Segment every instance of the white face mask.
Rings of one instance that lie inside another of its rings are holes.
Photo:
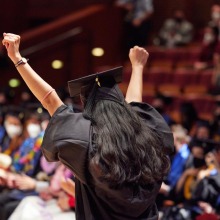
[[[210,43],[214,41],[214,37],[213,34],[209,33],[205,33],[204,35],[203,42],[206,43]]]
[[[13,138],[17,136],[21,135],[22,131],[22,126],[10,124],[7,122],[4,123],[4,125],[7,133],[9,137],[9,138]]]
[[[40,125],[36,124],[29,124],[27,127],[27,131],[29,135],[31,138],[35,138],[40,134],[41,130],[41,129]]]
[[[216,21],[220,19],[220,13],[218,12],[213,12],[212,14],[212,18],[215,22]]]

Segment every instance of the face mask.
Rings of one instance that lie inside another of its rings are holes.
[[[22,127],[17,125],[10,124],[6,122],[5,121],[4,125],[7,133],[9,137],[9,138],[13,138],[17,136],[21,135],[22,131]]]
[[[195,168],[200,168],[204,166],[205,164],[205,160],[202,158],[198,158],[194,157],[193,160],[193,164]]]
[[[210,43],[214,41],[214,37],[213,34],[209,33],[205,33],[203,40],[204,43]]]
[[[35,138],[40,134],[41,130],[41,129],[40,125],[36,124],[29,124],[27,127],[27,131],[29,135],[31,138]]]
[[[218,12],[213,12],[212,15],[212,19],[215,20],[215,21],[220,19],[220,13]]]

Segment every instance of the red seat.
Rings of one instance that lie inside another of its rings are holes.
[[[211,88],[212,86],[212,80],[213,70],[204,70],[206,71],[202,71],[199,77],[199,79],[198,83],[207,87],[207,88]]]
[[[151,68],[145,73],[144,74],[144,82],[153,84],[157,86],[161,84],[166,83],[168,82],[170,77],[171,77],[172,73],[170,70],[162,68]]]
[[[195,108],[199,114],[203,114],[208,113],[212,114],[214,110],[216,105],[216,101],[212,96],[206,95],[187,95],[183,98],[187,101],[192,102]]]
[[[192,84],[196,84],[198,83],[199,73],[197,70],[189,69],[178,69],[174,71],[173,78],[173,83],[174,83],[183,87],[186,85]]]

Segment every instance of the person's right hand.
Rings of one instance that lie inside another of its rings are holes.
[[[10,33],[3,33],[3,35],[4,39],[3,39],[2,43],[5,47],[7,51],[9,57],[15,65],[21,58],[22,58],[19,51],[20,40],[20,36],[18,35],[17,35]]]
[[[136,46],[132,48],[131,48],[129,53],[129,57],[132,65],[132,67],[137,66],[144,67],[146,65],[149,55],[149,53],[143,48]]]

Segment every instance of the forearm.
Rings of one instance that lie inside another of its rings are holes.
[[[177,192],[175,193],[179,193],[183,187],[184,184],[187,177],[186,173],[184,172],[180,178],[177,182],[175,191]]]
[[[138,65],[140,66],[133,66],[132,68],[132,72],[131,77],[128,88],[126,94],[126,98],[125,98],[128,103],[132,102],[133,101],[138,102],[142,102],[143,83],[143,68],[145,67]]]
[[[22,58],[21,55],[19,51],[20,40],[20,36],[18,35],[13,34],[9,33],[4,33],[3,36],[4,38],[2,42],[6,49],[9,57],[16,66],[18,71],[25,82],[32,92],[48,111],[52,116],[53,114],[60,105],[62,105],[62,102],[56,93],[51,86],[47,83],[32,69],[28,63],[23,62],[22,64],[18,65],[17,65],[19,61],[19,64]]]
[[[49,112],[50,114],[51,116],[59,106],[62,105],[62,102],[56,93],[50,85],[46,82],[33,70],[29,64],[25,64],[23,65],[19,65],[17,68],[18,71],[25,82],[29,88],[35,96]],[[51,92],[46,98],[45,97],[46,94],[48,94],[48,92]]]

